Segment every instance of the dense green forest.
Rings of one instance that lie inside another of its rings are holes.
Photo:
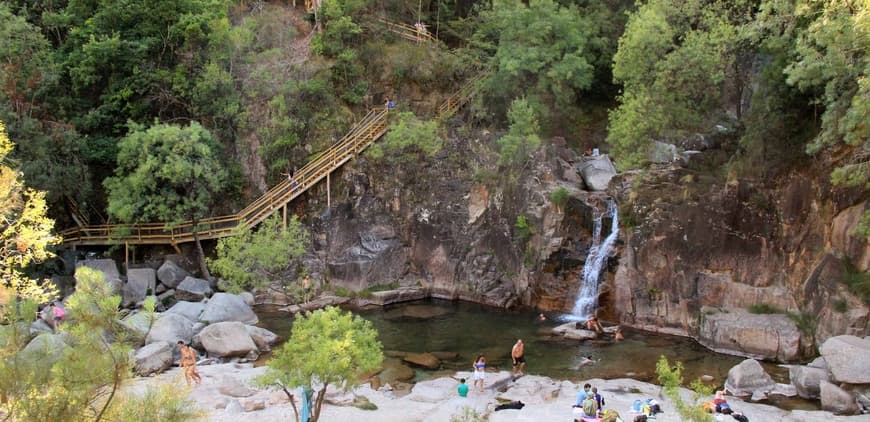
[[[496,129],[502,136],[490,146],[504,168],[513,170],[541,140],[554,135],[576,137],[608,112],[606,146],[621,169],[643,167],[655,140],[672,141],[698,133],[727,132],[735,141],[710,171],[742,177],[769,177],[812,158],[828,162],[833,183],[866,189],[870,180],[868,125],[870,14],[866,0],[653,0],[632,2],[613,0],[493,0],[488,2],[325,0],[315,15],[287,2],[202,0],[84,0],[2,1],[0,10],[0,116],[15,147],[10,158],[32,188],[45,191],[51,217],[68,226],[67,195],[93,212],[92,219],[124,222],[195,219],[237,208],[335,140],[367,108],[381,105],[384,97],[416,89],[434,97],[451,93],[465,79],[488,69],[482,92],[469,113],[475,125]],[[432,150],[440,145],[431,110],[421,106],[396,121],[396,134],[372,155],[385,160],[383,148]],[[408,44],[370,24],[378,17],[406,23],[423,20],[443,43],[438,47]],[[209,175],[192,185],[191,175]]]

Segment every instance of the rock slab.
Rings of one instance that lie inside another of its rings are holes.
[[[135,364],[134,368],[137,374],[143,376],[147,376],[156,373],[162,372],[172,365],[172,348],[169,343],[163,341],[159,341],[147,345],[137,350],[134,356],[135,360]]]
[[[156,320],[146,338],[146,344],[162,341],[175,345],[179,340],[189,344],[193,335],[192,329],[193,323],[186,318],[178,314],[172,313],[162,313]]]
[[[209,281],[188,276],[175,288],[175,295],[178,300],[197,302],[202,300],[207,297],[211,296],[212,290]]]
[[[793,321],[784,314],[752,314],[744,309],[736,308],[728,308],[728,312],[718,312],[710,314],[702,311],[703,319],[700,327],[698,341],[703,345],[718,352],[760,359],[769,359],[787,362],[797,360],[800,356],[800,344],[801,334]]]
[[[827,410],[842,415],[852,415],[857,414],[860,410],[855,396],[851,393],[827,381],[821,381],[820,385],[821,405],[823,410]]]
[[[834,381],[853,384],[863,384],[870,383],[870,339],[864,339],[849,335],[831,337],[821,345],[820,351],[832,373]]]
[[[730,369],[725,384],[725,388],[735,396],[749,396],[761,393],[765,394],[775,388],[775,383],[771,377],[766,373],[760,363],[754,359],[747,359]]]
[[[174,288],[187,277],[190,276],[188,272],[170,260],[166,260],[157,271],[157,276],[162,284],[170,288]]]

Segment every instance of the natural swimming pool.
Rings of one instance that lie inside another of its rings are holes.
[[[690,338],[655,334],[628,329],[624,330],[625,340],[617,342],[607,340],[582,342],[565,340],[551,335],[550,329],[561,324],[556,315],[549,315],[546,321],[540,322],[533,311],[515,311],[493,308],[471,303],[436,300],[425,300],[354,312],[372,322],[386,351],[396,351],[417,353],[446,351],[457,353],[460,357],[453,361],[443,361],[441,371],[417,370],[417,381],[439,372],[470,369],[472,361],[480,352],[486,356],[489,367],[511,370],[510,349],[519,337],[525,343],[526,373],[576,381],[594,378],[620,378],[627,377],[655,383],[655,365],[660,355],[666,356],[671,362],[680,361],[684,366],[684,378],[687,382],[705,375],[714,377],[713,384],[721,388],[731,367],[741,362],[743,358],[711,352]],[[257,309],[262,325],[287,339],[290,334],[292,319],[287,313],[273,310]],[[775,403],[785,408],[814,408],[811,402],[788,400]],[[764,365],[778,382],[787,382],[787,371],[772,365]],[[597,361],[595,365],[577,367],[582,358],[590,355]]]

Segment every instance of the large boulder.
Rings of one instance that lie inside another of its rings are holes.
[[[69,347],[64,340],[65,335],[62,333],[53,333],[47,332],[38,335],[29,342],[19,353],[19,357],[26,361],[33,362],[39,362],[45,365],[51,365],[59,359],[64,349]]]
[[[148,294],[154,294],[156,287],[156,273],[154,269],[150,268],[134,268],[127,271],[127,281],[123,289],[123,306],[132,306],[144,300]]]
[[[169,368],[172,364],[172,346],[168,343],[163,341],[159,341],[147,345],[139,349],[135,354],[135,364],[134,368],[137,374],[141,376],[147,376],[155,373],[159,373]]]
[[[143,337],[147,335],[156,317],[152,314],[147,312],[136,312],[125,317],[121,322],[125,327]]]
[[[794,361],[800,357],[800,344],[801,334],[794,322],[785,314],[753,314],[743,309],[737,308],[729,308],[727,312],[702,313],[703,319],[700,327],[698,341],[705,346],[717,352],[732,354],[760,359],[772,359],[780,361]]]
[[[179,301],[168,310],[165,312],[178,314],[183,316],[192,322],[197,322],[205,308],[205,304],[200,302]]]
[[[820,397],[820,381],[829,381],[829,376],[827,370],[815,367],[795,365],[789,368],[790,380],[795,388],[798,395],[803,398],[812,399],[816,399]]]
[[[652,163],[663,164],[671,163],[678,158],[677,149],[675,145],[658,141],[655,141],[653,147],[649,153],[649,159]]]
[[[111,285],[115,293],[121,293],[124,285],[117,267],[117,265],[113,259],[87,259],[87,260],[76,262],[76,273],[78,269],[84,267],[90,268],[101,272],[104,274],[105,280],[109,285]]]
[[[428,353],[422,353],[420,354],[412,354],[406,355],[403,359],[404,361],[413,365],[433,370],[440,368],[440,360],[432,354]]]
[[[754,359],[747,359],[729,370],[727,379],[725,383],[725,388],[735,396],[750,396],[760,392],[768,392],[774,389],[775,383],[771,377],[765,371],[759,362]]]
[[[192,328],[193,323],[185,317],[175,313],[162,313],[154,323],[146,339],[146,344],[162,341],[175,345],[179,340],[187,343],[191,341],[193,334]]]
[[[157,271],[157,276],[161,283],[168,287],[173,288],[177,287],[179,283],[189,276],[188,272],[170,260],[166,260]]]
[[[276,334],[266,329],[254,326],[246,325],[246,329],[252,340],[260,351],[267,351],[271,349],[271,346],[275,344],[279,339]]]
[[[830,338],[822,344],[820,351],[828,365],[835,381],[853,384],[861,384],[870,383],[870,339],[866,338],[862,339],[851,335],[845,335]]]
[[[210,356],[221,357],[245,356],[252,351],[256,352],[258,350],[247,330],[244,324],[234,321],[228,321],[212,324],[204,328],[198,336],[200,343]]]
[[[600,156],[583,157],[582,161],[578,165],[578,169],[588,189],[594,191],[603,191],[607,190],[610,181],[617,173],[615,168],[607,155],[598,155]]]
[[[199,317],[200,321],[213,324],[214,323],[228,321],[237,321],[250,325],[255,324],[259,321],[256,315],[240,296],[226,293],[216,293],[208,302],[203,313]]]
[[[860,410],[855,396],[850,392],[844,390],[836,385],[826,381],[820,381],[820,387],[821,405],[823,410],[827,410],[837,414],[850,415],[857,414]]]
[[[211,296],[212,292],[211,286],[208,280],[200,279],[188,276],[175,288],[175,298],[182,301],[190,301],[197,302],[202,300],[207,297]]]

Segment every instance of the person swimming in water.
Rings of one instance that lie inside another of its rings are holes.
[[[589,365],[594,365],[596,362],[592,357],[590,354],[589,356],[585,356],[581,358],[581,360],[578,365],[578,368],[581,367]]]

